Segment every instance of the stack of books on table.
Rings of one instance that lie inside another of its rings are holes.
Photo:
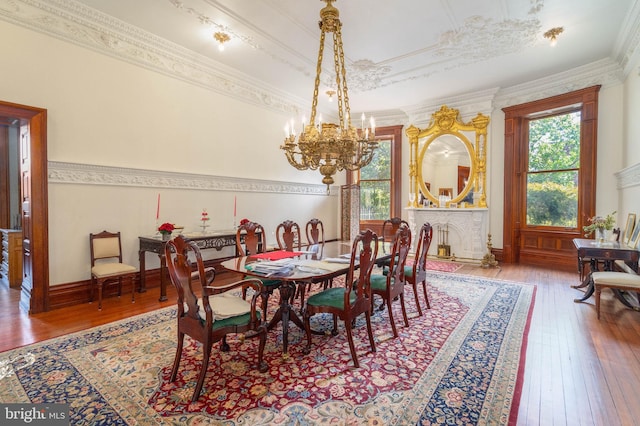
[[[248,269],[255,273],[262,275],[266,277],[270,277],[287,276],[292,274],[294,269],[294,262],[290,259],[280,259],[282,260],[257,262],[247,265],[247,270]]]

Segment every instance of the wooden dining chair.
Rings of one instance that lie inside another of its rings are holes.
[[[266,325],[256,307],[257,299],[260,294],[261,282],[257,279],[247,279],[222,285],[210,286],[215,277],[215,271],[205,269],[199,248],[194,242],[187,241],[180,235],[166,243],[164,251],[170,278],[177,292],[177,321],[178,341],[170,379],[171,383],[175,381],[182,356],[185,335],[201,343],[203,358],[196,385],[191,398],[192,403],[197,401],[201,392],[208,367],[213,344],[221,340],[221,351],[228,352],[230,348],[226,338],[228,334],[236,334],[251,331],[255,332],[259,338],[257,368],[260,372],[266,372],[268,368],[263,356],[266,340]],[[255,291],[250,302],[232,294],[232,290],[250,287]],[[198,273],[193,273],[194,268]],[[195,266],[191,263],[195,260]],[[225,374],[222,370],[219,374]]]
[[[309,245],[316,244],[324,244],[325,241],[323,224],[321,220],[316,218],[313,218],[307,222],[305,229],[307,241]]]
[[[414,294],[416,304],[419,316],[423,315],[419,300],[418,291],[418,283],[422,286],[425,298],[426,308],[430,310],[430,302],[427,294],[426,269],[426,265],[428,253],[432,241],[433,231],[431,226],[428,222],[423,224],[420,230],[415,253],[415,257],[412,265],[404,267],[404,272],[407,284],[411,284]]]
[[[267,247],[266,240],[267,234],[263,226],[256,222],[248,221],[239,225],[236,234],[236,250],[239,256],[249,256],[265,252]],[[269,296],[281,285],[281,281],[272,279],[261,278],[262,286],[261,285],[262,309],[265,321],[267,320],[267,309]],[[243,288],[243,298],[246,298],[246,292],[247,288]]]
[[[278,246],[281,250],[294,251],[301,251],[301,233],[299,225],[295,222],[290,220],[285,220],[276,227],[276,238]]]
[[[405,273],[404,274],[406,261],[411,244],[411,232],[408,226],[401,225],[399,228],[393,240],[392,248],[388,272],[385,274],[372,274],[370,279],[372,296],[371,301],[373,310],[373,303],[374,295],[380,296],[386,304],[394,338],[398,336],[392,309],[392,302],[399,299],[401,306],[405,327],[409,326],[404,297]]]
[[[365,315],[370,346],[374,353],[376,349],[371,322],[372,308],[370,286],[370,276],[377,256],[378,244],[377,234],[368,229],[361,232],[354,240],[352,247],[350,265],[343,287],[330,288],[310,296],[305,305],[303,316],[307,341],[307,346],[302,350],[306,354],[310,353],[312,341],[312,333],[309,319],[314,315],[320,313],[329,313],[333,315],[333,324],[332,335],[337,335],[337,318],[341,319],[344,323],[352,359],[355,367],[359,368],[359,363],[356,349],[354,343],[352,330],[355,319],[361,314]],[[355,272],[359,267],[359,275]]]
[[[401,225],[409,226],[408,222],[399,217],[391,217],[393,218],[386,219],[383,223],[382,230],[382,234],[381,232],[383,242],[389,242],[393,241],[397,232]],[[385,268],[388,268],[390,263],[389,259],[385,259],[377,262],[377,266]],[[387,246],[383,246],[383,250],[384,248]]]
[[[135,277],[137,270],[134,266],[123,263],[120,232],[109,232],[105,230],[97,234],[90,233],[91,276],[90,303],[93,302],[95,289],[97,286],[98,294],[98,310],[102,310],[103,288],[108,282],[118,282],[118,298],[122,293],[122,286],[123,280],[129,281],[131,285],[131,299],[133,304],[135,301]]]

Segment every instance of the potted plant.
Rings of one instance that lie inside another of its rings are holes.
[[[616,210],[605,217],[599,216],[595,216],[588,219],[590,224],[582,228],[585,232],[585,237],[589,237],[592,233],[596,232],[595,238],[597,242],[603,242],[606,240],[605,231],[609,231],[613,229],[615,222],[615,218]]]
[[[174,224],[169,223],[163,223],[158,229],[162,236],[162,240],[165,241],[169,240],[173,231],[175,228]]]

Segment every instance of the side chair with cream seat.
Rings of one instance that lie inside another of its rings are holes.
[[[135,278],[137,271],[136,267],[123,263],[120,232],[109,232],[105,230],[97,234],[90,233],[91,276],[90,302],[93,302],[95,289],[97,286],[98,292],[98,309],[102,310],[103,288],[107,282],[118,281],[118,296],[120,297],[122,293],[122,284],[124,280],[130,281],[131,285],[131,295],[132,303],[135,303]]]
[[[182,355],[185,335],[201,343],[203,356],[202,364],[191,399],[193,403],[199,398],[207,371],[213,344],[221,340],[221,350],[227,353],[230,349],[226,335],[244,333],[248,331],[255,332],[259,338],[257,360],[257,370],[264,373],[269,368],[263,358],[266,341],[266,325],[256,307],[261,285],[260,280],[253,278],[215,286],[211,285],[215,277],[215,271],[205,269],[199,248],[194,242],[188,241],[181,235],[166,243],[164,252],[171,281],[177,291],[177,321],[178,341],[170,381],[175,382]],[[233,290],[239,291],[248,287],[255,290],[250,302],[232,293]],[[216,374],[226,374],[222,371]],[[199,277],[206,277],[203,281]]]
[[[592,272],[591,278],[593,281],[595,292],[595,301],[597,317],[598,321],[600,318],[600,302],[602,289],[606,288],[610,288],[621,297],[624,297],[619,293],[624,291],[636,293],[636,298],[639,303],[640,301],[640,275],[638,275],[630,268],[626,268],[628,272],[614,271],[600,271]],[[634,307],[634,310],[640,310],[638,307]]]

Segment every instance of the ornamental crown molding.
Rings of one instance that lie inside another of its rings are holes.
[[[507,88],[501,89],[496,96],[494,107],[500,109],[505,107],[524,103],[578,90],[584,88],[599,85],[606,87],[622,84],[623,80],[623,74],[621,66],[608,58],[543,78]]]
[[[162,188],[193,190],[216,191],[250,192],[309,195],[327,195],[326,185],[229,177],[161,171],[72,163],[48,161],[48,183],[120,186]],[[330,194],[337,194],[338,190],[334,186]]]
[[[297,113],[301,101],[278,94],[271,90],[261,87],[260,83],[247,76],[240,76],[237,71],[169,41],[155,36],[138,28],[79,3],[67,0],[0,0],[0,19],[7,21],[80,46],[210,90],[246,102],[280,112]]]

